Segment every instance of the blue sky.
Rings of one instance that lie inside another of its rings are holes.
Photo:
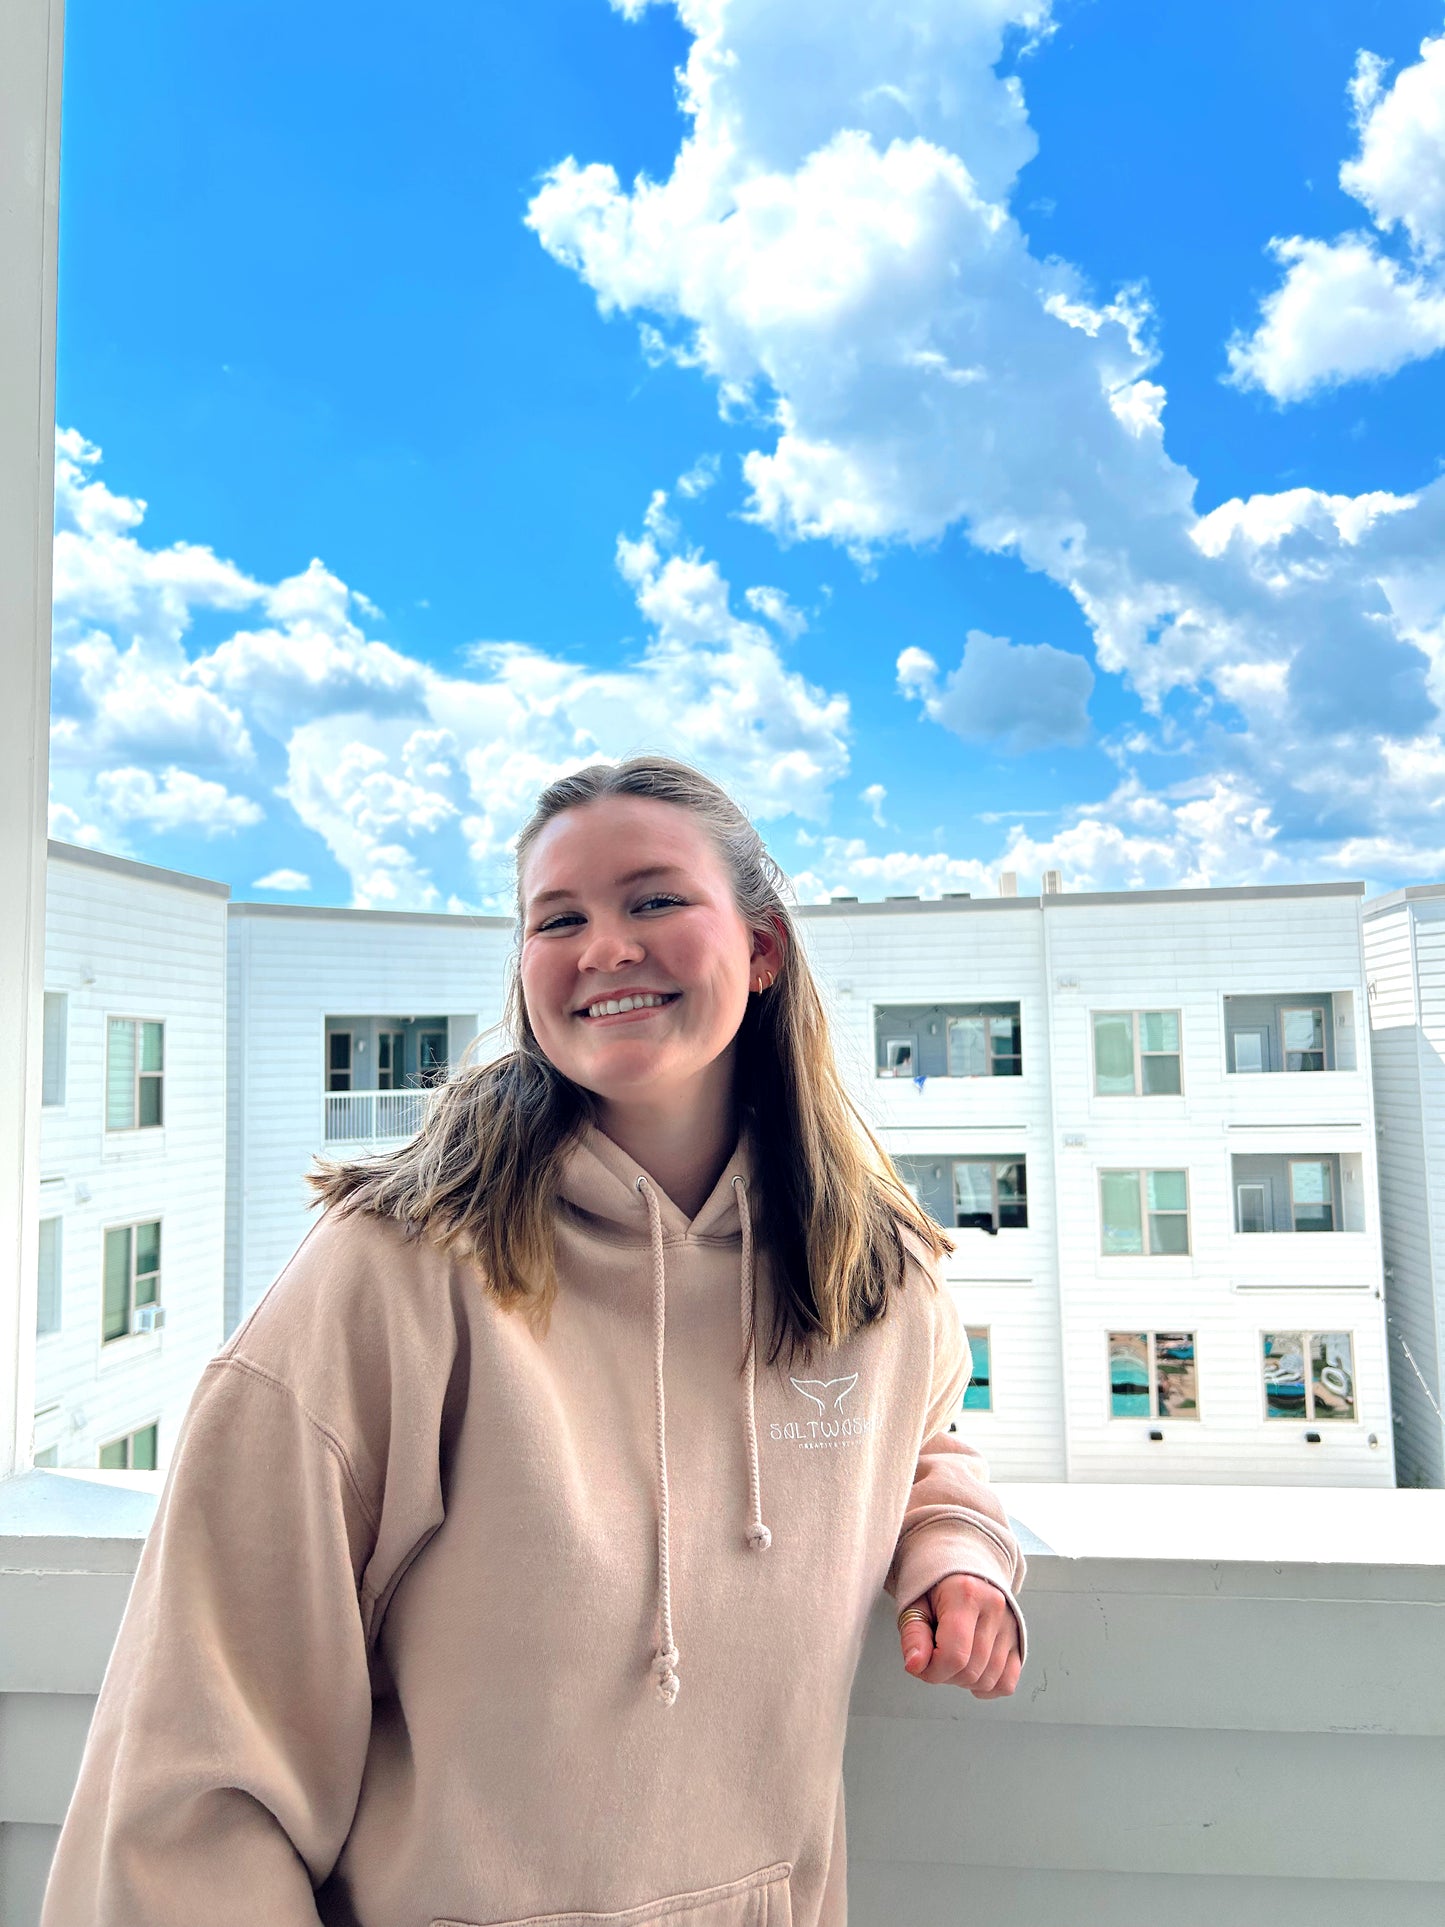
[[[704,764],[747,803],[803,896],[994,888],[1001,868],[1089,889],[1361,876],[1375,889],[1437,875],[1445,863],[1445,567],[1445,4],[1224,0],[1204,15],[1127,0],[534,0],[508,7],[441,0],[399,38],[394,8],[69,0],[63,125],[53,834],[227,880],[238,894],[393,907],[495,907],[506,887],[508,843],[542,782],[582,760],[661,748]]]

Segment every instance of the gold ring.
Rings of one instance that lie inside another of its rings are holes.
[[[897,1625],[899,1631],[908,1622],[914,1620],[920,1621],[928,1625],[932,1629],[934,1624],[931,1614],[925,1609],[917,1605],[911,1605],[898,1616]]]

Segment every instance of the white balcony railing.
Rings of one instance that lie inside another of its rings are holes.
[[[986,1919],[992,1927],[1104,1927],[1141,1918],[1225,1927],[1436,1927],[1445,1916],[1445,1838],[1438,1789],[1445,1784],[1445,1493],[1407,1491],[1001,1485],[1029,1557],[1030,1658],[1016,1696],[992,1704],[911,1679],[901,1669],[893,1603],[880,1595],[854,1687],[845,1760],[850,1918],[855,1927]],[[6,1927],[32,1927],[94,1705],[162,1475],[37,1471],[0,1484],[0,1915]]]
[[[422,1124],[427,1093],[423,1088],[391,1091],[372,1090],[325,1094],[325,1139],[328,1144],[410,1139]]]

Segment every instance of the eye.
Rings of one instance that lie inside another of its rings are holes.
[[[649,895],[638,904],[637,909],[644,910],[655,906],[668,907],[683,906],[687,900],[672,893],[660,892]]]
[[[563,912],[534,927],[537,933],[547,932],[567,927],[571,923],[580,923],[582,919],[579,912]]]

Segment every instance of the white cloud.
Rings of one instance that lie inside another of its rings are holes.
[[[970,629],[961,661],[940,686],[938,667],[932,656],[915,647],[906,648],[896,660],[900,692],[921,702],[927,715],[968,742],[985,743],[1011,754],[1084,741],[1089,734],[1088,701],[1095,675],[1083,657],[1047,644],[1019,644]]]
[[[223,785],[174,766],[163,769],[158,780],[150,770],[130,767],[100,771],[94,778],[94,791],[103,809],[119,824],[136,823],[153,832],[193,831],[209,837],[230,834],[261,822],[264,812],[253,800],[230,793]]]
[[[1388,89],[1384,84],[1385,63],[1369,51],[1361,51],[1349,86],[1360,150],[1339,168],[1340,186],[1368,210],[1376,232],[1361,230],[1327,241],[1296,236],[1271,240],[1270,251],[1285,271],[1282,283],[1263,300],[1258,324],[1250,335],[1237,334],[1228,346],[1230,377],[1240,387],[1259,387],[1284,403],[1345,382],[1388,375],[1445,347],[1445,39],[1445,35],[1422,42],[1419,62],[1402,70]],[[1383,251],[1380,238],[1402,231],[1407,259],[1403,263]]]
[[[866,806],[875,823],[881,828],[888,827],[882,812],[882,807],[887,795],[886,787],[879,782],[866,786],[860,793],[859,798]]]
[[[254,880],[252,888],[291,893],[310,890],[312,886],[310,875],[294,869],[282,867]]]
[[[809,624],[805,615],[793,605],[784,591],[764,584],[748,588],[745,598],[749,606],[771,623],[780,633],[792,639],[805,632]]]
[[[720,458],[715,454],[701,456],[696,463],[678,478],[677,489],[680,494],[689,499],[695,498],[705,493],[714,486],[718,478],[720,467]]]

